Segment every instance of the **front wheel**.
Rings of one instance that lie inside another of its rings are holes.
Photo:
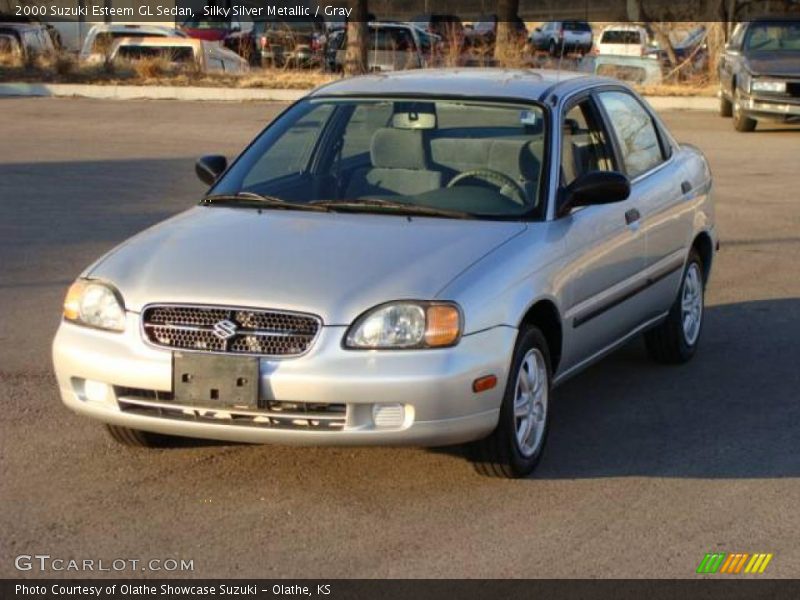
[[[471,449],[473,462],[477,471],[483,476],[506,478],[519,478],[530,474],[539,462],[547,437],[550,413],[549,408],[552,378],[549,349],[545,338],[538,328],[530,327],[520,332],[515,350],[497,427],[491,435],[484,439],[473,443]]]
[[[747,115],[742,106],[742,99],[740,91],[737,89],[735,93],[735,97],[732,109],[734,127],[736,131],[743,132],[751,132],[756,129],[757,121]]]
[[[168,447],[175,444],[176,440],[174,437],[115,425],[106,424],[105,427],[110,437],[119,444],[131,447],[148,448],[161,448]]]
[[[646,347],[652,358],[660,363],[677,364],[688,362],[695,354],[700,338],[704,313],[704,273],[702,263],[696,251],[692,250],[683,273],[683,279],[678,294],[665,321],[645,334]]]

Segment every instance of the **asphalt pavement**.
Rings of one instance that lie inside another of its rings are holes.
[[[517,482],[481,479],[456,449],[298,448],[197,443],[166,450],[131,450],[112,444],[100,425],[72,414],[60,404],[51,368],[50,349],[66,287],[94,259],[130,235],[193,204],[204,189],[193,173],[194,157],[207,153],[236,154],[282,107],[278,105],[39,99],[0,99],[0,465],[0,577],[43,576],[37,569],[20,573],[13,564],[16,556],[39,553],[67,559],[192,559],[192,572],[128,571],[96,575],[234,577],[691,577],[707,551],[774,553],[765,577],[800,577],[800,274],[800,203],[797,197],[799,129],[761,127],[753,134],[736,134],[730,121],[706,112],[674,112],[663,115],[678,139],[699,146],[709,157],[714,174],[722,246],[708,291],[704,337],[694,362],[677,368],[651,363],[637,340],[558,389],[548,447],[535,477]],[[84,576],[91,573],[51,572],[49,576]]]

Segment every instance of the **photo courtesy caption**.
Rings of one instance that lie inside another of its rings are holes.
[[[223,596],[256,595],[260,592],[276,595],[328,595],[332,592],[330,584],[317,584],[313,586],[277,584],[261,589],[256,584],[238,585],[230,585],[224,584],[207,586],[201,585],[162,584],[157,586],[145,584],[99,585],[67,585],[63,584],[37,585],[15,584],[15,592],[16,596],[25,595],[41,596],[48,594],[59,596],[90,596],[99,597],[103,594],[144,595],[162,595]]]

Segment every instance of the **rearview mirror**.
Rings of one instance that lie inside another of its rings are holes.
[[[574,207],[622,202],[630,196],[630,181],[624,174],[613,171],[596,171],[581,175],[563,190],[562,197],[557,212],[557,217],[566,216]]]
[[[195,163],[195,171],[199,179],[206,184],[210,186],[214,184],[220,175],[224,172],[227,167],[227,161],[226,157],[219,155],[209,155],[201,158]]]

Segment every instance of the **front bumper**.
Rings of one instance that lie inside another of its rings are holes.
[[[794,121],[800,119],[800,98],[785,96],[774,95],[770,96],[766,95],[750,95],[742,100],[742,108],[747,114],[757,118],[762,118]]]
[[[253,412],[242,416],[214,407],[182,407],[170,399],[172,388],[172,351],[147,346],[140,336],[139,315],[130,312],[125,333],[106,332],[62,322],[53,344],[54,366],[63,403],[74,412],[111,424],[171,435],[241,442],[322,445],[448,445],[479,439],[489,434],[496,426],[517,331],[509,327],[499,327],[463,337],[455,348],[409,351],[348,351],[340,347],[346,327],[324,327],[310,352],[300,357],[284,359],[259,359],[259,401],[307,405],[344,406],[341,422],[336,430],[315,427],[312,420],[274,420]],[[477,394],[472,391],[473,380],[491,374],[498,376],[496,388]],[[108,393],[100,399],[86,397],[86,381],[107,384]],[[388,407],[401,417],[388,425],[376,417],[375,406]],[[151,392],[153,397],[143,399],[136,390]]]

